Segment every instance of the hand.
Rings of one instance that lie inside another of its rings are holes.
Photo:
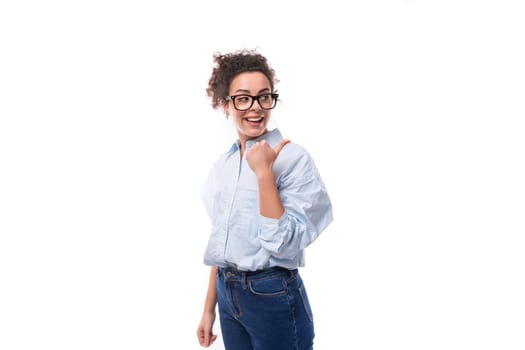
[[[200,345],[204,347],[208,347],[217,339],[217,335],[213,334],[213,326],[216,316],[214,311],[209,313],[204,313],[202,317],[199,325],[197,330],[197,334],[198,340]]]
[[[258,177],[272,172],[272,167],[280,152],[285,145],[290,142],[290,140],[282,139],[273,150],[268,143],[264,140],[260,141],[256,143],[247,151],[246,155],[246,159],[250,167]]]

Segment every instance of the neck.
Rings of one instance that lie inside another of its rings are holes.
[[[260,137],[268,132],[268,129],[265,128],[264,132],[260,135],[255,137],[249,137],[243,134],[239,134],[240,154],[242,159],[242,157],[246,149],[246,145],[247,141],[255,139]]]

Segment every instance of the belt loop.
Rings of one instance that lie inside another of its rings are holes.
[[[242,285],[244,290],[248,289],[247,288],[247,284],[246,273],[244,270],[242,273],[241,271],[242,277]]]

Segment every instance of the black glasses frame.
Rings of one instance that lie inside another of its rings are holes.
[[[225,99],[227,101],[231,100],[233,103],[234,108],[239,111],[245,111],[251,109],[255,101],[257,101],[262,110],[270,110],[274,108],[276,106],[279,95],[280,94],[274,93],[270,93],[268,94],[264,94],[255,96],[246,94],[242,94],[229,96],[226,96]],[[247,108],[243,109],[239,109],[235,103],[235,99],[239,97],[249,97],[251,98],[251,102],[249,106]],[[259,101],[259,98],[269,95],[270,95],[273,101],[273,103],[272,107],[268,108],[263,107]]]

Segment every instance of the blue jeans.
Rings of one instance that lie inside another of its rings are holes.
[[[289,270],[278,267],[254,272],[245,272],[221,267],[218,271],[217,282],[217,294],[221,328],[225,349],[232,350],[313,350],[314,328],[312,313],[305,288],[297,270]]]

